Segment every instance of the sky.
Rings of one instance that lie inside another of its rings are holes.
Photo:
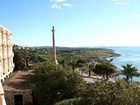
[[[55,28],[55,32],[56,44],[57,46],[72,47],[89,47],[106,46],[110,47],[115,46],[140,46],[140,0],[0,0],[0,25],[1,25],[7,28],[12,32],[13,38],[13,44],[24,46],[52,46],[52,34],[51,30],[53,25]]]

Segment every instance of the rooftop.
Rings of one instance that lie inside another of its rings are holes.
[[[3,26],[1,25],[0,25],[0,29],[1,29],[10,33],[12,32]]]

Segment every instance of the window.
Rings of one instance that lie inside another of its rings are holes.
[[[14,95],[14,102],[15,104],[13,105],[23,105],[23,99],[22,95]]]

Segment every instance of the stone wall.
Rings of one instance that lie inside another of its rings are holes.
[[[30,90],[4,90],[5,94],[5,98],[6,102],[7,105],[15,105],[14,102],[14,96],[17,95],[22,95],[23,99],[23,105],[33,105],[32,91],[33,90],[28,89]]]

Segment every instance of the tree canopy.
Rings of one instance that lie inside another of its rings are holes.
[[[122,74],[126,76],[125,79],[127,82],[131,79],[131,84],[132,82],[132,78],[136,76],[140,76],[140,72],[139,74],[138,71],[136,67],[135,67],[131,64],[127,64],[122,66],[123,70],[122,69]]]
[[[99,75],[103,75],[107,80],[111,74],[114,73],[115,73],[116,70],[116,66],[115,66],[109,62],[102,62],[104,63],[100,63],[96,64],[95,69],[94,67],[93,72]]]
[[[94,58],[94,61],[98,61],[103,60],[109,57],[114,56],[119,56],[119,54],[114,53],[113,50],[109,49],[101,48],[73,48],[57,47],[57,59],[59,64],[60,62],[62,66],[71,66],[72,69],[79,68],[81,68],[86,65],[84,64],[91,62]],[[52,61],[52,48],[50,47],[24,47],[16,45],[13,46],[15,57],[14,56],[14,61],[16,68],[14,69],[22,69],[22,70],[26,68],[26,69],[30,69],[31,65],[35,63],[38,63],[46,61]],[[17,63],[20,62],[22,62],[21,63]],[[21,66],[20,64],[21,64],[23,65]]]
[[[77,98],[78,99],[74,98],[69,100],[69,99],[64,100],[55,104],[56,105],[139,105],[140,103],[140,98],[139,100],[140,94],[140,89],[138,85],[131,84],[131,85],[126,83],[123,81],[117,81],[114,83],[108,81],[104,81],[99,83],[87,84],[86,86],[81,93],[81,97]]]
[[[26,64],[25,53],[21,51],[14,51],[14,58],[13,59],[15,66],[14,70],[16,71],[17,70],[25,70],[27,66]]]
[[[84,81],[80,75],[76,71],[70,70],[64,70],[66,69],[61,67],[63,66],[52,64],[51,64],[44,62],[45,63],[38,64],[34,66],[35,72],[34,70],[34,74],[31,78],[31,80],[34,85],[33,92],[34,90],[34,95],[36,96],[40,103],[39,105],[53,105],[56,101],[68,98],[76,97],[82,85],[84,85]]]

